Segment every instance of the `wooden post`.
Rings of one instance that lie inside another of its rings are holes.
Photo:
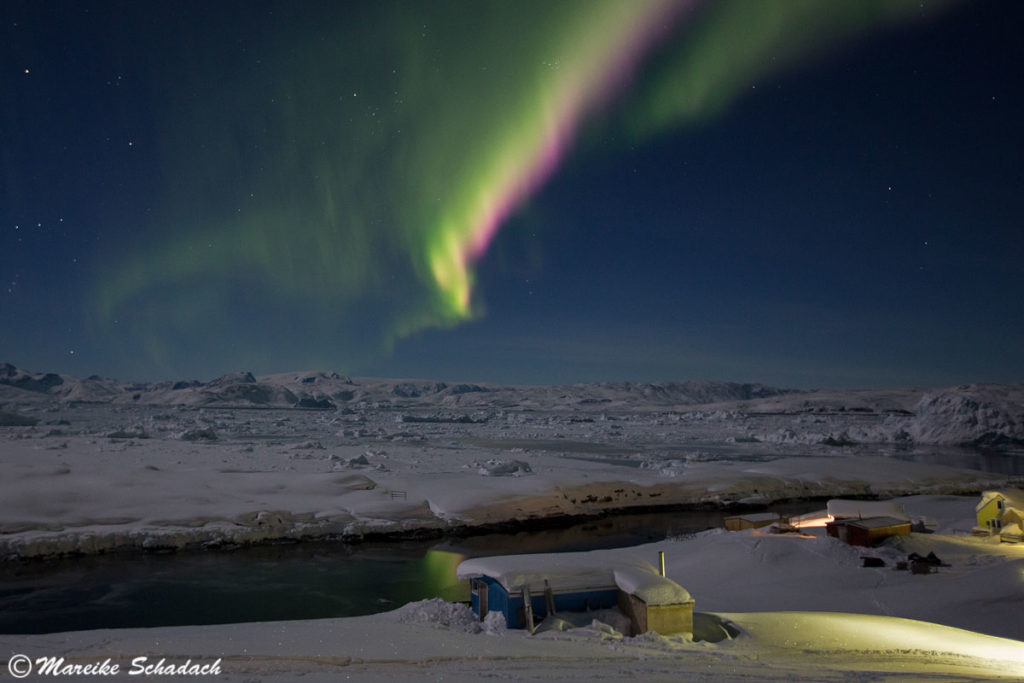
[[[665,555],[663,550],[658,552],[660,564],[660,576],[664,577],[666,576],[665,563]]]
[[[555,612],[555,606],[552,587],[551,589],[548,579],[545,578],[544,582],[545,586],[544,592],[547,616],[552,616]]]
[[[535,630],[534,621],[530,591],[528,585],[524,585],[522,591],[522,595],[524,602],[524,617],[528,631],[532,636]]]
[[[480,621],[483,621],[488,612],[489,585],[477,578],[479,614]]]

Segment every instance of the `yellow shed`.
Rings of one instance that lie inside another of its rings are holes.
[[[988,530],[990,533],[997,532],[1001,526],[1000,522],[1005,501],[1005,496],[997,491],[985,491],[980,501],[976,506],[977,522],[977,526]]]

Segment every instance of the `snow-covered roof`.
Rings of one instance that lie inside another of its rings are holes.
[[[994,499],[1005,499],[1004,495],[998,491],[986,491],[982,493],[981,499],[976,506],[976,512],[980,512],[985,507]]]
[[[616,588],[637,596],[649,605],[674,604],[691,600],[690,594],[673,580],[660,576],[651,564],[634,557],[610,559],[605,553],[597,556],[593,553],[555,553],[486,557],[466,560],[457,567],[458,579],[489,577],[497,581],[510,593],[520,591],[527,585],[533,593],[543,591],[546,579],[553,590],[561,592]]]
[[[1008,522],[1012,523],[1013,520],[1024,520],[1024,509],[1012,506],[1006,506],[1003,511],[1002,517],[1004,524]]]
[[[1011,507],[1024,508],[1024,493],[1018,489],[1008,489],[1003,491],[986,491],[982,493],[981,499],[976,506],[976,512],[979,512],[994,500],[1001,499],[1007,502],[1006,507]]]
[[[464,561],[456,568],[459,580],[487,576],[497,580],[508,592],[518,592],[526,585],[533,591],[543,591],[544,579],[548,580],[553,590],[566,591],[615,587],[613,571],[606,560],[600,563],[585,559],[589,553],[576,554],[541,554],[517,555],[476,558]]]
[[[877,516],[860,519],[852,519],[842,520],[846,525],[867,529],[874,529],[892,526],[909,524],[909,519],[887,516]]]
[[[768,521],[772,521],[780,519],[780,514],[773,512],[763,512],[759,513],[755,513],[743,514],[731,516],[726,519],[741,519],[753,522]]]
[[[648,605],[667,605],[684,603],[691,600],[690,593],[673,580],[659,575],[652,566],[644,562],[638,562],[633,566],[623,566],[614,571],[615,581],[619,589],[642,600]]]
[[[890,501],[875,501],[832,499],[827,502],[827,511],[834,519],[847,518],[863,518],[885,516],[894,517],[902,519],[909,519],[901,504]]]
[[[1017,540],[1024,537],[1024,533],[1020,524],[1013,523],[1003,526],[999,533],[1000,538]]]

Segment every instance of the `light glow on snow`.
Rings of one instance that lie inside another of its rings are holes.
[[[833,520],[832,516],[823,511],[820,515],[811,513],[792,518],[790,522],[795,528],[802,529],[819,528],[824,527]]]
[[[863,624],[861,619],[852,619],[846,615],[836,615],[836,619],[830,623],[830,627],[851,635],[846,645],[855,650],[860,644],[857,640],[856,633],[864,633],[864,647],[871,647],[880,640],[888,640],[896,649],[914,649],[928,651],[952,652],[998,663],[1000,671],[1007,674],[1024,676],[1024,646],[1013,640],[998,638],[915,620],[874,618]]]

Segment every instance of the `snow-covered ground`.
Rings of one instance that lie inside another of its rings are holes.
[[[873,554],[888,561],[885,568],[861,568],[861,551],[824,537],[820,529],[798,536],[716,532],[633,550],[651,561],[665,549],[669,575],[694,595],[698,610],[734,621],[741,637],[714,644],[667,637],[624,638],[607,624],[529,636],[480,628],[454,606],[426,602],[381,615],[350,619],[0,637],[0,653],[61,657],[83,664],[111,657],[126,671],[135,656],[221,663],[221,680],[287,680],[304,673],[308,680],[516,677],[573,680],[600,678],[778,680],[876,680],[906,675],[962,680],[1024,676],[1024,645],[1011,639],[1024,638],[1024,549],[969,537],[976,497],[950,495],[1005,487],[1019,481],[1019,449],[1024,437],[1024,386],[971,386],[931,391],[787,392],[760,386],[718,383],[600,384],[565,387],[509,387],[394,380],[354,380],[318,372],[256,378],[244,372],[207,382],[136,384],[30,373],[0,364],[0,555],[4,560],[128,547],[155,549],[480,526],[516,520],[678,504],[764,503],[794,498],[925,494],[905,501],[910,515],[929,518],[940,533],[891,541]],[[892,569],[894,561],[933,551],[950,566],[926,577]]]
[[[575,561],[601,563],[633,557],[654,562],[664,550],[668,575],[694,596],[699,619],[728,622],[739,635],[716,642],[650,634],[627,639],[615,627],[622,619],[606,612],[575,619],[582,627],[564,630],[568,617],[530,637],[523,631],[506,631],[491,619],[480,625],[466,607],[437,600],[414,603],[387,613],[357,618],[212,626],[71,632],[37,636],[0,636],[0,651],[4,656],[65,657],[65,665],[111,661],[127,673],[138,656],[150,663],[209,665],[219,662],[218,681],[337,680],[588,680],[637,679],[661,681],[690,680],[1019,680],[1024,674],[1024,622],[1018,617],[1024,604],[1024,548],[971,537],[965,532],[973,523],[973,497],[922,496],[901,499],[911,517],[925,518],[938,532],[891,540],[876,549],[855,549],[825,535],[821,527],[805,528],[800,535],[712,530],[690,538],[627,549],[590,552]],[[936,573],[918,576],[894,567],[911,552],[935,552],[944,563]],[[884,559],[886,567],[862,568],[864,554]]]

